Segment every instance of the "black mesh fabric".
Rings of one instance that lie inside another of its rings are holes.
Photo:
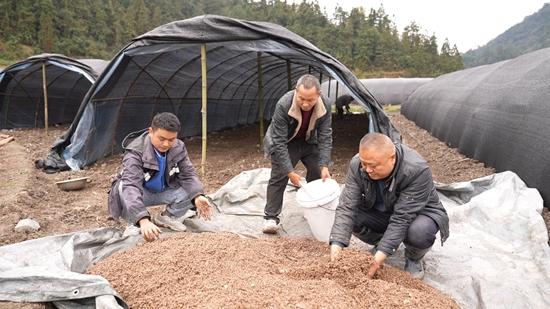
[[[282,27],[271,23],[243,21],[215,15],[205,15],[163,25],[135,39],[117,54],[88,92],[74,121],[68,131],[54,142],[47,160],[55,163],[53,169],[43,165],[46,160],[37,163],[49,171],[77,169],[90,164],[103,157],[121,152],[121,142],[128,133],[148,127],[155,114],[166,111],[175,113],[183,124],[178,138],[196,136],[202,133],[202,112],[203,93],[201,45],[206,48],[207,85],[207,132],[219,131],[271,119],[276,103],[285,92],[294,87],[298,78],[307,73],[317,76],[322,80],[337,79],[347,90],[361,99],[360,103],[369,113],[373,123],[373,130],[385,133],[393,140],[400,141],[402,136],[393,125],[378,102],[348,69],[331,56],[323,52],[301,37]],[[263,114],[260,114],[259,81],[261,77]]]
[[[550,48],[536,51],[510,60],[451,73],[438,77],[417,89],[409,97],[402,106],[402,114],[451,147],[457,148],[460,153],[484,163],[488,167],[494,167],[498,172],[511,171],[515,173],[530,187],[537,188],[545,201],[546,208],[550,205],[550,169],[544,154],[550,154],[550,139],[548,134],[550,126],[550,86]]]
[[[46,126],[46,110],[48,117],[48,125],[72,123],[85,95],[103,68],[107,65],[108,61],[97,59],[89,59],[89,64],[57,54],[44,54],[28,58],[12,65],[0,72],[0,129]],[[43,65],[45,65],[47,103],[47,110],[45,105],[44,90]]]

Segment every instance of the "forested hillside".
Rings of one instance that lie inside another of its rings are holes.
[[[550,47],[550,4],[546,3],[540,10],[532,15],[526,17],[522,22],[515,25],[500,35],[483,46],[474,50],[470,50],[463,54],[463,60],[466,67],[473,67],[497,62],[514,58],[523,54],[544,48]]]
[[[464,68],[458,48],[447,41],[441,42],[434,36],[428,36],[421,26],[413,22],[399,31],[382,6],[378,8],[353,8],[349,13],[338,6],[331,17],[313,0],[305,0],[299,4],[290,4],[285,1],[218,0],[4,0],[0,2],[0,59],[16,62],[32,55],[43,53],[57,53],[76,58],[97,58],[109,60],[133,38],[166,23],[205,14],[216,14],[245,20],[266,21],[281,25],[303,37],[322,50],[332,55],[353,71],[360,78],[375,76],[432,77]]]

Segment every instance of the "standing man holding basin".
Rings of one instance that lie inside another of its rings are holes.
[[[276,106],[274,115],[264,138],[264,150],[266,156],[271,156],[271,174],[267,189],[267,200],[264,211],[263,233],[277,234],[277,226],[280,221],[279,216],[282,210],[284,192],[289,179],[295,185],[300,187],[300,176],[293,170],[300,160],[307,169],[306,181],[310,182],[317,179],[325,180],[331,177],[328,168],[330,161],[332,146],[332,123],[331,102],[329,98],[322,94],[319,80],[314,75],[306,74],[299,78],[295,89],[288,92],[279,100]]]

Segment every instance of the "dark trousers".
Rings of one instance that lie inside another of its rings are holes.
[[[366,210],[359,209],[354,226],[353,233],[354,235],[363,241],[372,245],[377,245],[387,228],[392,213],[386,212],[381,212],[374,209]],[[434,243],[436,238],[436,234],[439,230],[437,223],[430,217],[424,215],[420,215],[412,221],[406,233],[403,243],[418,249],[423,249],[430,248]]]
[[[266,205],[264,211],[265,215],[264,218],[274,220],[279,224],[279,216],[282,210],[284,193],[289,179],[286,173],[281,170],[278,157],[273,153],[271,156],[271,174],[267,188]],[[305,141],[305,138],[292,139],[287,145],[288,151],[292,166],[295,167],[300,160],[307,169],[306,180],[308,182],[322,178],[319,164],[319,151],[317,145],[309,144]]]
[[[345,117],[343,116],[344,112],[343,107],[336,107],[337,109],[337,115],[338,113],[337,119],[342,119]]]

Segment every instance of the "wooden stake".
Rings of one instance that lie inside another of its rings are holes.
[[[202,152],[201,171],[204,176],[206,173],[206,158],[207,136],[207,72],[206,45],[202,43],[201,48],[201,55],[202,77],[202,107],[201,111],[202,115]]]
[[[42,66],[43,83],[44,101],[44,108],[45,130],[47,135],[49,133],[48,128],[48,123],[49,119],[48,114],[48,100],[47,89],[46,70],[46,63],[47,62],[43,61]]]
[[[262,71],[262,67],[261,52],[257,52],[258,70],[258,90],[259,106],[259,110],[260,132],[260,147],[263,151],[264,145],[263,141],[264,137],[264,127],[263,116],[264,112],[263,107],[263,92]]]
[[[289,60],[287,60],[287,91],[290,91],[292,87],[291,69],[291,64]]]
[[[8,143],[13,140],[14,140],[14,137],[9,137],[0,141],[0,146],[4,146],[3,145]]]

